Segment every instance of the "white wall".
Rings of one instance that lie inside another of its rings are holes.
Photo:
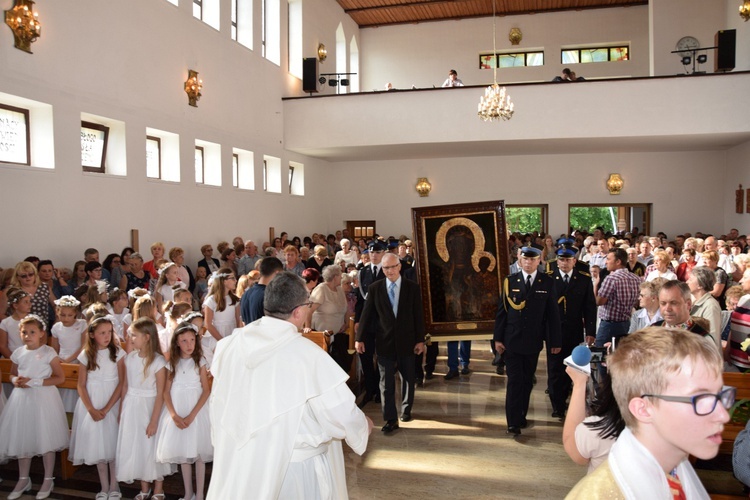
[[[628,153],[508,156],[366,162],[342,162],[335,166],[338,181],[345,185],[361,186],[365,177],[368,191],[382,193],[382,203],[340,203],[331,207],[333,226],[347,219],[376,219],[380,234],[411,234],[411,207],[417,207],[479,201],[502,200],[509,204],[549,204],[549,230],[554,234],[565,232],[568,226],[568,203],[653,203],[652,229],[665,231],[669,235],[698,230],[720,232],[725,222],[722,211],[714,208],[724,206],[726,152]],[[611,196],[606,189],[605,182],[611,172],[619,172],[626,183],[621,195]],[[414,188],[418,177],[427,177],[433,186],[428,198],[420,198]]]
[[[7,71],[0,72],[0,92],[52,104],[55,169],[23,168],[0,163],[1,202],[9,216],[0,219],[0,267],[9,266],[30,254],[53,258],[58,265],[72,265],[87,247],[94,246],[104,255],[130,244],[130,229],[139,229],[141,249],[147,253],[149,244],[158,239],[185,248],[189,266],[200,258],[199,245],[239,236],[267,241],[269,226],[301,236],[312,228],[327,229],[328,163],[284,150],[281,95],[292,92],[286,64],[286,9],[282,9],[282,63],[280,68],[260,57],[259,50],[252,51],[229,39],[229,2],[222,2],[222,32],[192,18],[192,2],[181,0],[178,8],[164,0],[135,0],[128,2],[105,2],[81,0],[37,3],[43,36],[32,46],[33,55],[14,49],[10,29],[0,30],[0,60]],[[127,173],[125,177],[82,173],[80,165],[80,113],[89,113],[125,122]],[[147,126],[180,135],[181,183],[146,180],[145,138]],[[193,180],[193,149],[196,138],[221,145],[222,187],[196,186]],[[255,191],[232,189],[231,156],[234,147],[255,152]],[[265,153],[282,159],[282,194],[262,193],[261,160]],[[312,26],[304,31],[309,40],[316,36],[315,27],[331,22],[330,37],[344,17],[343,10],[315,9],[311,0],[305,13]],[[291,160],[305,165],[305,197],[289,195],[286,164]],[[182,87],[189,68],[198,71],[205,85],[197,108],[190,107]],[[260,3],[256,0],[254,20],[258,23]],[[259,47],[259,30],[255,30],[255,48]]]
[[[741,234],[750,234],[750,214],[747,210],[748,205],[747,194],[747,189],[750,189],[750,141],[727,151],[727,159],[726,182],[723,194],[724,198],[725,227],[727,230],[733,228],[739,229]],[[745,202],[742,214],[737,214],[735,208],[735,192],[741,183],[745,193]]]
[[[456,69],[465,85],[484,85],[492,83],[492,70],[479,70],[478,55],[493,50],[492,21],[492,17],[361,29],[361,49],[362,90],[383,89],[386,82],[391,82],[397,88],[440,86],[447,77],[448,69]],[[625,62],[567,65],[583,77],[647,76],[649,70],[648,37],[648,6],[628,7],[501,17],[497,17],[497,47],[498,51],[510,49],[526,50],[543,48],[545,52],[545,65],[541,67],[498,69],[498,82],[548,81],[559,75],[565,66],[561,62],[560,46],[617,42],[630,43],[632,60]],[[507,37],[512,27],[521,28],[524,37],[518,46],[512,46]]]

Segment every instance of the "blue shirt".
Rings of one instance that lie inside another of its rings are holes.
[[[242,295],[240,302],[240,310],[242,320],[246,325],[264,316],[263,304],[266,285],[258,284],[256,283]]]

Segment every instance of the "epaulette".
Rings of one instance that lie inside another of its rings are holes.
[[[579,274],[589,277],[591,277],[590,273],[589,273],[582,271],[579,270]]]

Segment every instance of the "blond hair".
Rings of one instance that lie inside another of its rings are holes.
[[[721,376],[723,365],[722,357],[712,342],[692,332],[661,327],[649,327],[623,338],[619,343],[614,353],[608,357],[607,364],[611,375],[613,392],[626,425],[631,428],[637,428],[637,420],[629,410],[629,402],[634,398],[638,398],[645,394],[662,394],[667,387],[672,376],[681,373],[685,360],[689,358],[694,367],[700,360],[704,362],[709,371],[714,375]]]

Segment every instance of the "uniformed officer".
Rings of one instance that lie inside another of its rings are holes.
[[[561,238],[556,241],[556,245],[557,249],[566,248],[575,248],[575,240],[568,238]],[[558,261],[557,260],[553,261],[546,262],[546,268],[545,272],[548,274],[553,274],[557,271],[558,267]],[[587,263],[580,261],[576,259],[575,263],[575,267],[577,270],[587,274],[589,274],[589,266]]]
[[[576,265],[578,250],[575,246],[561,246],[557,252],[556,270],[549,273],[555,283],[559,314],[561,320],[562,350],[556,354],[551,353],[548,345],[547,354],[548,390],[553,410],[552,417],[564,419],[566,408],[566,400],[571,389],[572,381],[565,371],[563,360],[570,355],[575,347],[585,341],[584,328],[587,335],[595,336],[596,326],[596,305],[591,277],[588,272],[580,271]]]
[[[516,436],[528,425],[526,417],[539,355],[545,339],[553,355],[559,353],[561,346],[560,320],[554,282],[550,276],[538,271],[541,254],[541,250],[531,247],[523,247],[521,254],[521,272],[513,274],[504,280],[494,328],[494,341],[497,351],[505,354],[506,373],[508,378],[506,396],[506,417],[508,426],[507,433]]]

